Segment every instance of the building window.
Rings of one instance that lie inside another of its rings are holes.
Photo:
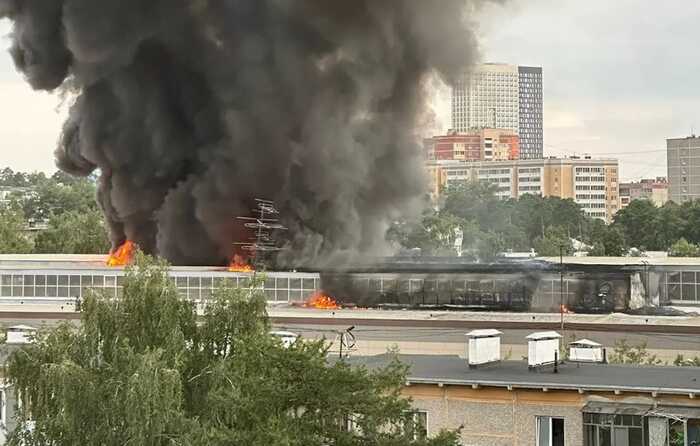
[[[426,439],[428,435],[428,415],[426,411],[413,411],[407,413],[407,419],[406,417],[404,428],[406,435],[414,440],[419,440]]]
[[[646,444],[645,439],[644,421],[642,417],[637,415],[623,415],[601,414],[584,413],[584,446],[640,446]]]
[[[545,416],[537,417],[537,446],[565,446],[564,433],[564,419]]]

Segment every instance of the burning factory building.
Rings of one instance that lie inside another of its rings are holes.
[[[418,310],[559,312],[563,301],[565,311],[580,313],[639,312],[659,312],[670,306],[691,306],[700,304],[700,262],[696,259],[677,258],[657,259],[621,258],[565,258],[562,265],[558,259],[539,259],[522,262],[483,264],[464,263],[457,259],[423,259],[419,262],[390,259],[352,266],[344,270],[304,271],[235,271],[228,267],[174,266],[169,272],[181,296],[204,304],[217,287],[226,284],[249,286],[255,273],[260,279],[259,285],[269,304],[332,310],[343,308],[412,309]],[[120,294],[126,267],[113,263],[116,252],[111,255],[0,255],[0,297],[5,302],[19,305],[56,304],[69,307],[94,289],[117,298]]]
[[[558,265],[554,259],[513,264],[465,264],[458,261],[361,261],[391,255],[385,235],[392,221],[417,216],[427,206],[428,189],[419,133],[434,118],[425,101],[435,80],[450,84],[462,78],[476,61],[478,44],[472,26],[482,1],[449,0],[384,2],[373,0],[337,1],[321,0],[216,2],[207,0],[49,1],[0,0],[0,17],[12,21],[10,52],[16,66],[33,89],[62,93],[71,107],[54,155],[59,169],[77,176],[99,175],[97,199],[103,211],[113,246],[110,256],[26,258],[0,255],[1,296],[21,303],[79,298],[92,287],[118,296],[124,268],[136,248],[161,256],[175,265],[171,273],[181,293],[194,301],[205,300],[224,279],[247,285],[257,265],[232,247],[250,235],[235,217],[249,215],[259,196],[272,200],[279,206],[280,224],[286,228],[275,263],[278,270],[308,269],[304,272],[265,272],[263,288],[270,303],[315,302],[319,307],[336,305],[399,308],[486,309],[525,311],[560,311],[562,303],[569,311],[622,311],[666,304],[697,304],[700,300],[700,265],[667,262],[644,266],[636,259],[590,263],[574,259]]]

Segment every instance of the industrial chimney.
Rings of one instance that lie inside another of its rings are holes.
[[[466,334],[467,338],[467,360],[470,368],[476,367],[500,361],[501,332],[494,329],[482,329],[478,330],[474,330]]]

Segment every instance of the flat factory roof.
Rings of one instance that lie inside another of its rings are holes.
[[[37,271],[51,270],[58,271],[87,271],[91,272],[104,271],[110,271],[120,273],[124,271],[124,266],[106,266],[108,256],[104,254],[0,254],[0,271],[6,270]],[[170,270],[173,275],[183,275],[187,273],[215,273],[215,275],[239,275],[246,276],[252,273],[231,272],[224,266],[171,266]],[[318,273],[313,273],[289,271],[275,271],[266,273],[270,275],[293,275],[297,277],[317,277]]]

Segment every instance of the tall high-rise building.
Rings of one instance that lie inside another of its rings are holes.
[[[520,155],[522,159],[543,158],[543,108],[542,85],[542,67],[530,67],[518,66],[519,76],[519,119]]]
[[[476,66],[473,72],[459,81],[452,89],[452,129],[464,133],[483,128],[495,128],[511,130],[520,136],[520,157],[524,159],[542,158],[543,152],[542,71],[541,67],[520,67],[515,65],[486,63]]]
[[[689,200],[700,199],[700,137],[693,135],[691,137],[667,139],[667,174],[669,185],[669,199],[677,203],[681,203]]]

